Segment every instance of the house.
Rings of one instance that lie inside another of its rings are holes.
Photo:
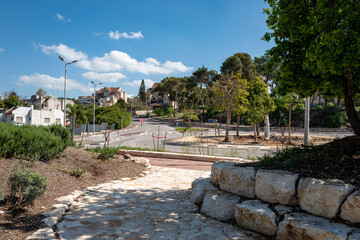
[[[123,91],[120,87],[104,87],[96,92],[96,101],[97,101],[99,106],[109,106],[113,105],[117,103],[119,99],[123,99],[126,103],[127,101],[127,93]]]
[[[155,90],[158,85],[158,83],[154,83],[153,86],[146,91],[146,104],[147,104],[153,108],[157,108],[162,107],[166,104],[168,104],[172,106],[174,106],[174,104],[170,99],[170,95],[168,94],[161,94],[157,91]]]
[[[0,121],[5,122],[11,122],[18,125],[28,124],[31,125],[41,125],[45,126],[53,124],[58,124],[63,125],[64,115],[63,111],[55,109],[46,110],[42,109],[37,110],[33,106],[29,107],[16,107],[9,109],[4,113],[0,115]]]
[[[64,105],[64,103],[63,99],[59,99],[51,96],[47,96],[45,97],[37,95],[33,95],[32,94],[31,99],[26,100],[26,102],[28,106],[33,105],[37,105],[40,109],[51,110],[63,110],[64,108],[63,103]],[[66,105],[71,104],[69,105],[74,105],[74,103],[72,100],[66,99]]]
[[[86,105],[93,104],[93,96],[79,96],[78,99],[81,104]]]

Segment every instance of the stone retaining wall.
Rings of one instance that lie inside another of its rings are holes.
[[[219,220],[228,220],[235,219],[240,227],[258,232],[277,239],[341,239],[348,240],[360,238],[360,190],[356,190],[354,186],[338,180],[329,179],[325,180],[312,178],[300,178],[298,174],[294,174],[286,171],[255,169],[251,167],[240,167],[238,163],[230,162],[215,162],[212,166],[211,179],[198,179],[191,184],[193,189],[190,200],[197,204],[202,203],[201,212]]]

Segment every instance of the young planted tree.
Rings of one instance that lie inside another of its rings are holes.
[[[254,126],[254,133],[255,143],[257,140],[257,135],[256,128],[258,123],[264,120],[264,117],[276,109],[273,99],[267,91],[267,86],[260,78],[256,77],[251,81],[249,83],[249,89],[248,102],[249,102],[247,114],[248,119]]]
[[[244,106],[238,106],[241,104],[247,103],[245,99],[248,93],[247,90],[247,80],[242,78],[240,74],[233,74],[226,72],[220,75],[213,87],[213,94],[216,99],[217,105],[217,109],[226,111],[226,132],[224,142],[229,142],[229,135],[231,119],[231,115],[232,111],[241,114]]]
[[[279,70],[278,80],[281,87],[289,92],[294,92],[303,97],[310,96],[319,91],[325,86],[334,89],[341,89],[344,97],[346,111],[350,124],[356,135],[360,136],[360,119],[355,109],[354,102],[354,96],[360,92],[360,60],[359,56],[360,48],[359,40],[360,32],[360,5],[358,0],[311,1],[305,0],[266,0],[271,8],[264,11],[268,14],[267,24],[271,32],[265,34],[264,38],[268,41],[273,40],[276,45],[268,52],[272,57],[272,62],[281,63]]]
[[[146,92],[144,79],[143,79],[140,86],[138,96],[140,100],[144,103],[146,102]]]
[[[38,95],[42,97],[43,97],[47,96],[47,92],[41,88],[40,88],[36,91],[36,95]]]

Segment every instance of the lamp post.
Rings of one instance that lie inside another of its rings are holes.
[[[66,127],[66,77],[67,69],[67,65],[69,65],[78,61],[79,60],[75,60],[71,62],[66,63],[62,57],[60,55],[59,58],[63,63],[64,61],[65,67],[64,83],[64,127]]]
[[[92,80],[91,83],[92,85],[93,83],[94,91],[93,106],[94,106],[93,111],[93,134],[95,134],[95,90],[96,86],[98,86],[102,84],[103,83],[94,83]]]

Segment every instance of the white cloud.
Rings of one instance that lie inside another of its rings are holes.
[[[108,34],[111,39],[119,40],[120,38],[133,39],[139,39],[144,38],[144,37],[141,32],[142,31],[136,32],[125,33],[127,32],[120,33],[119,31],[112,32],[114,31],[110,31]]]
[[[1,46],[0,48],[0,52],[4,52],[5,51]]]
[[[60,55],[67,61],[80,60],[87,59],[88,57],[86,54],[80,51],[76,51],[76,50],[69,47],[63,44],[59,44],[58,46],[54,45],[48,46],[41,44],[39,44],[39,46],[44,53],[48,55],[54,54],[55,53]]]
[[[125,70],[129,72],[137,72],[145,74],[170,74],[180,72],[187,72],[192,70],[192,68],[185,66],[182,62],[178,62],[166,61],[165,63],[161,63],[157,60],[153,58],[146,58],[145,61],[139,61],[133,58],[126,53],[120,51],[114,50],[108,53],[106,53],[101,57],[96,56],[90,59],[87,54],[69,47],[63,44],[47,46],[48,45],[39,44],[39,46],[44,53],[48,55],[53,54],[58,54],[65,58],[66,61],[80,60],[75,66],[94,72],[111,72]]]
[[[93,35],[96,36],[100,36],[106,34],[103,32],[93,32]]]
[[[35,74],[28,76],[26,75],[20,76],[19,80],[15,83],[21,86],[26,85],[30,85],[35,86],[40,88],[58,90],[63,90],[64,84],[64,77],[62,77],[56,78],[48,75],[36,73]],[[66,82],[66,89],[69,90],[79,90],[85,93],[88,93],[92,91],[91,87],[83,84],[75,80],[71,79],[67,79]]]
[[[71,19],[67,18],[64,16],[58,13],[54,16],[58,21],[65,22],[71,22]]]
[[[130,81],[123,82],[124,85],[131,86],[140,86],[142,81],[143,80],[134,80],[130,82]],[[146,88],[147,89],[152,87],[155,82],[150,79],[144,79],[145,84]]]
[[[145,74],[169,74],[179,72],[187,72],[193,69],[186,66],[180,62],[175,62],[167,61],[163,64],[153,58],[146,58],[144,62],[140,62],[135,59],[131,57],[126,53],[119,51],[114,50],[109,53],[105,53],[103,57],[95,57],[90,60],[86,60],[79,61],[78,66],[85,69],[92,71],[99,72],[118,71],[122,70],[126,70],[130,72],[137,72]]]
[[[82,76],[89,79],[101,81],[101,82],[114,83],[118,81],[119,79],[126,78],[126,77],[124,74],[117,72],[102,73],[90,72],[85,72],[87,73],[83,73]]]

